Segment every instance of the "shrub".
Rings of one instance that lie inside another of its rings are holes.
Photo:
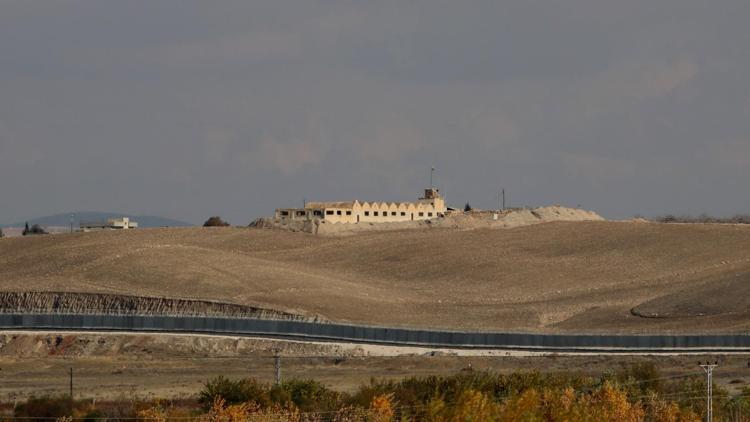
[[[663,378],[655,364],[649,361],[645,361],[636,363],[625,369],[618,371],[616,378],[618,383],[631,391],[627,391],[633,396],[642,396],[652,392],[660,394],[664,392]]]
[[[230,226],[230,224],[222,220],[221,217],[217,216],[212,216],[202,225],[205,227],[223,227]]]
[[[467,202],[464,207],[464,211],[467,212],[472,210],[473,209],[470,204],[471,203]]]
[[[64,396],[48,397],[50,396],[38,397],[31,396],[25,403],[17,405],[14,410],[14,417],[21,418],[59,418],[70,415],[72,405],[69,397]]]
[[[677,216],[670,214],[653,219],[656,221],[663,223],[704,223],[727,224],[750,224],[750,215],[744,215],[740,214],[725,218],[711,216],[706,214],[702,214],[696,217],[687,215]]]
[[[288,381],[283,382],[281,388],[288,393],[291,402],[303,412],[320,410],[331,411],[337,409],[340,405],[342,397],[340,393],[331,390],[327,388],[319,382],[311,379],[303,380],[293,379]]]
[[[22,233],[23,236],[32,235],[39,235],[48,234],[40,225],[36,224],[34,224],[30,229],[28,223],[26,223],[25,226],[24,230]]]
[[[4,237],[4,234],[2,228],[0,228],[0,238]]]
[[[271,402],[269,394],[269,387],[253,379],[230,380],[222,376],[220,376],[205,383],[204,388],[199,394],[199,401],[205,409],[210,409],[219,397],[224,400],[226,404],[231,405],[246,402],[254,402],[264,407],[268,406]]]
[[[94,422],[107,419],[107,415],[101,410],[97,409],[92,409],[83,415],[80,419],[84,422]]]

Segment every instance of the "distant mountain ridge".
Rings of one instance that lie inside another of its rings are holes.
[[[182,227],[193,226],[193,224],[178,220],[156,216],[140,215],[134,215],[122,213],[108,212],[82,211],[76,211],[78,212],[64,213],[41,217],[30,219],[26,221],[10,224],[0,225],[0,227],[23,227],[26,222],[30,225],[38,224],[43,227],[61,226],[66,227],[70,225],[71,214],[74,214],[73,224],[77,229],[82,221],[86,222],[105,221],[109,218],[122,217],[127,217],[137,222],[140,228],[165,227]]]

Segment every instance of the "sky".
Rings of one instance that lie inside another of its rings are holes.
[[[429,185],[430,167],[435,167],[435,184],[453,206],[497,207],[500,189],[505,189],[508,206],[569,205],[595,210],[608,218],[706,213],[721,216],[750,212],[750,24],[750,3],[746,0],[466,0],[462,1],[180,0],[0,0],[0,224],[79,209],[157,215],[199,223],[216,214],[235,224],[245,224],[280,207],[300,206],[304,200],[413,200]]]

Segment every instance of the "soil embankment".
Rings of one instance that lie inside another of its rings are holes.
[[[53,313],[57,312],[86,314],[101,313],[105,314],[174,315],[189,315],[212,316],[239,317],[304,321],[320,321],[320,318],[311,318],[294,314],[249,306],[221,302],[109,294],[61,292],[0,292],[0,310],[7,313],[11,312],[32,313]]]

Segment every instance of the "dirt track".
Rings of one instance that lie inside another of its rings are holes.
[[[216,300],[354,323],[442,328],[528,331],[689,332],[748,331],[750,319],[750,227],[723,225],[677,225],[610,222],[557,222],[505,230],[491,229],[468,230],[428,229],[363,234],[334,238],[267,230],[223,228],[153,229],[5,239],[0,240],[0,289],[7,291],[35,291],[101,292]],[[707,301],[701,292],[710,290],[712,299]]]

